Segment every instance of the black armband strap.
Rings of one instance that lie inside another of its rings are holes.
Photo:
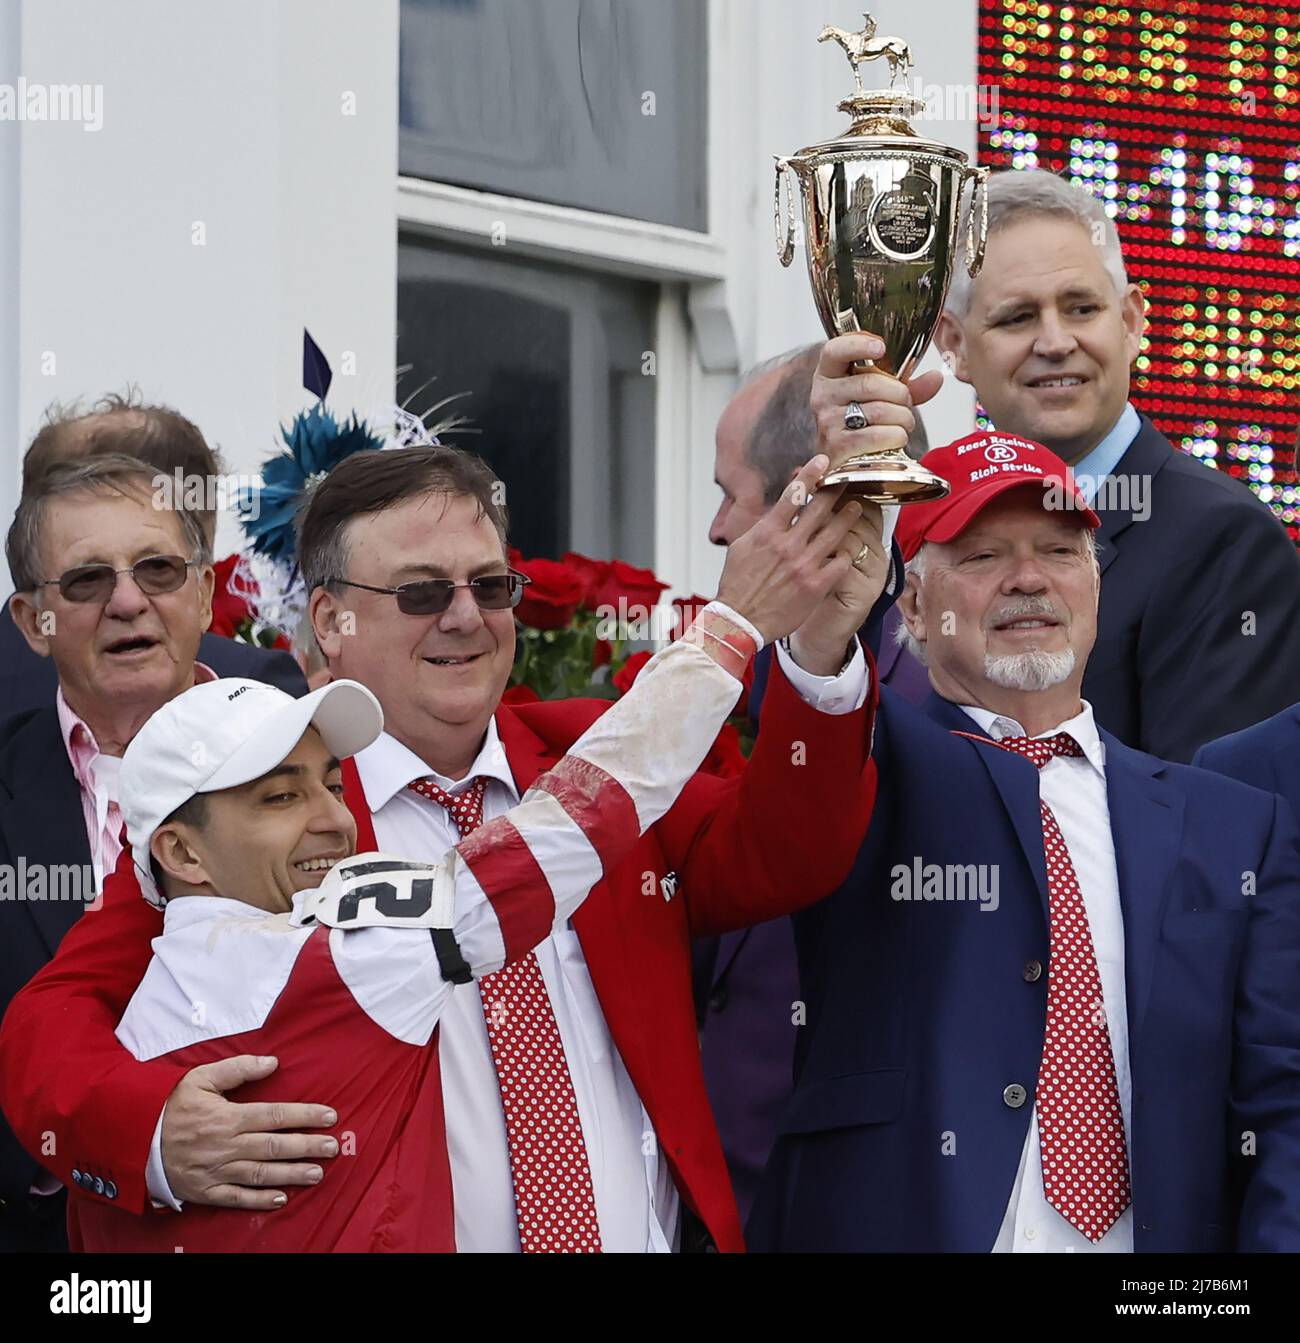
[[[457,984],[464,984],[472,982],[473,976],[470,966],[465,960],[451,929],[430,929],[431,938],[438,959],[441,973],[445,981]]]

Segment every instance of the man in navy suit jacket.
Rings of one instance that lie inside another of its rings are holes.
[[[1280,800],[1234,781],[1139,753],[1097,725],[1080,688],[1095,635],[1100,577],[1089,538],[1099,521],[1078,496],[1062,462],[1037,445],[1006,435],[975,435],[926,458],[953,486],[947,500],[903,508],[897,533],[910,567],[900,604],[936,690],[919,709],[883,688],[873,750],[880,782],[876,808],[853,874],[834,896],[795,919],[807,1020],[799,1038],[797,1082],[747,1231],[751,1249],[807,1251],[1108,1251],[1297,1250],[1300,1242],[1300,866],[1294,822]],[[1072,1154],[1091,1149],[1098,1166],[1075,1165]]]
[[[1126,272],[1119,234],[1098,197],[1042,170],[996,172],[988,189],[989,239],[984,267],[974,282],[958,266],[936,338],[957,377],[971,384],[996,428],[1041,442],[1069,464],[1101,520],[1098,535],[1103,586],[1097,641],[1082,689],[1100,723],[1126,743],[1169,760],[1187,762],[1204,743],[1280,711],[1300,694],[1300,559],[1279,520],[1240,481],[1177,450],[1130,402],[1131,366],[1138,356],[1145,325],[1144,298]]]
[[[1294,704],[1271,718],[1208,744],[1199,751],[1193,761],[1194,765],[1237,779],[1252,786],[1283,797],[1300,824],[1300,722],[1300,704]]]

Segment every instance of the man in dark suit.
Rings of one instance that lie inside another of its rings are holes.
[[[202,483],[183,497],[214,503],[220,492],[214,489],[224,470],[220,457],[194,423],[171,408],[106,396],[86,415],[54,410],[34,438],[23,458],[22,487],[26,494],[47,470],[60,463],[109,452],[133,457],[157,469],[159,480]],[[54,704],[59,679],[53,662],[33,649],[15,625],[7,603],[0,610],[0,720]],[[201,639],[199,659],[219,676],[233,676],[264,681],[297,696],[305,692],[306,681],[292,656],[279,650],[263,650],[206,632]],[[215,507],[193,509],[211,549],[215,542],[217,515]],[[0,722],[0,742],[20,724]]]
[[[1188,762],[1200,745],[1276,713],[1295,699],[1300,682],[1300,560],[1279,521],[1244,485],[1180,453],[1129,401],[1131,367],[1138,354],[1145,324],[1144,299],[1126,273],[1118,232],[1097,197],[1042,170],[999,172],[989,180],[989,243],[984,267],[974,282],[958,266],[936,340],[957,376],[972,386],[997,429],[1042,442],[1070,465],[1102,521],[1098,534],[1103,587],[1097,642],[1083,688],[1101,724],[1129,745],[1169,760]],[[822,400],[822,429],[842,429],[843,406]]]
[[[104,451],[102,442],[94,452],[67,455],[30,471],[7,551],[17,591],[0,622],[8,681],[26,696],[26,711],[8,719],[0,734],[0,870],[21,887],[2,903],[4,935],[0,940],[0,1010],[53,955],[64,935],[86,908],[92,909],[121,844],[116,806],[116,767],[138,722],[195,678],[235,671],[274,680],[295,694],[306,687],[291,658],[242,649],[228,639],[199,639],[209,619],[212,578],[209,534],[196,514],[153,507],[156,464]],[[0,1125],[0,1250],[57,1249],[65,1244],[62,1194],[18,1145],[7,1125]],[[118,571],[105,582],[83,571],[94,563]],[[172,552],[183,565],[161,563]]]
[[[835,896],[795,918],[808,1023],[800,1033],[798,1081],[748,1229],[750,1249],[806,1251],[1252,1251],[1300,1249],[1300,987],[1300,864],[1294,822],[1280,800],[1236,782],[1134,751],[1100,726],[1080,689],[1094,640],[1101,580],[1090,539],[1099,521],[1076,492],[1061,460],[1025,440],[997,433],[964,439],[926,458],[953,487],[947,499],[901,509],[897,537],[910,569],[900,603],[909,631],[927,659],[934,693],[920,709],[883,689],[872,751],[880,779],[876,807],[853,874]]]
[[[794,1049],[800,1015],[794,935],[789,920],[782,918],[715,938],[697,939],[694,945],[695,995],[706,1081],[742,1217],[748,1215],[791,1088]],[[716,429],[715,482],[724,496],[708,533],[712,544],[729,547],[752,527],[776,501],[817,444],[817,423],[810,408],[810,392],[822,348],[820,343],[790,352],[751,371],[723,412]],[[881,685],[928,684],[924,669],[876,631],[871,646],[883,644],[876,671]],[[909,454],[918,459],[929,447],[919,415],[912,411],[902,437]],[[901,446],[898,427],[866,432],[865,442],[883,447]],[[756,683],[765,688],[773,655],[766,649],[755,663]],[[937,374],[915,385],[923,400],[927,385],[940,386]]]
[[[1297,763],[1300,746],[1300,704],[1294,704],[1271,718],[1208,744],[1198,751],[1192,763],[1196,766],[1217,772],[1268,792],[1280,795],[1289,805],[1300,825],[1300,768]]]

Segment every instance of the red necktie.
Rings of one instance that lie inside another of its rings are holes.
[[[599,1253],[602,1248],[589,1163],[575,1096],[559,1030],[535,953],[530,951],[524,958],[479,981],[490,1047],[497,1073],[507,1133],[521,1250],[525,1253],[546,1252]],[[463,792],[453,796],[428,779],[415,780],[410,788],[446,809],[463,839],[481,824],[487,779],[479,777]]]
[[[1086,910],[1069,851],[1051,809],[1040,799],[1049,899],[1049,967],[1046,1029],[1036,1095],[1044,1191],[1047,1202],[1094,1244],[1102,1238],[1131,1202],[1125,1134],[1099,972]],[[1061,733],[1046,739],[1007,737],[996,744],[1029,758],[1040,770],[1054,756],[1082,757],[1084,751],[1068,733]]]

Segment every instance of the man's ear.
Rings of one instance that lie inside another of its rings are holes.
[[[965,334],[961,324],[949,311],[945,310],[941,316],[934,340],[943,358],[944,363],[961,382],[970,383],[966,350]]]
[[[309,612],[316,641],[326,660],[332,664],[341,654],[344,638],[356,633],[356,613],[347,608],[338,595],[322,585],[314,590],[309,601]]]
[[[150,852],[164,874],[174,883],[188,890],[213,886],[206,865],[191,843],[185,828],[168,822],[155,831],[150,843]]]
[[[908,574],[904,587],[897,600],[897,605],[909,633],[923,646],[927,641],[926,624],[919,600],[920,589],[918,580],[915,574]]]
[[[14,593],[9,600],[10,612],[15,624],[33,651],[42,657],[50,657],[49,639],[55,634],[55,615],[53,611],[43,611],[37,607],[34,593]]]
[[[211,625],[213,600],[215,581],[215,570],[212,564],[196,568],[196,575],[200,605],[200,622],[201,632],[207,632]]]
[[[1146,300],[1139,286],[1130,283],[1121,300],[1121,317],[1125,332],[1125,345],[1130,365],[1135,361],[1141,349],[1141,341],[1146,329]]]

